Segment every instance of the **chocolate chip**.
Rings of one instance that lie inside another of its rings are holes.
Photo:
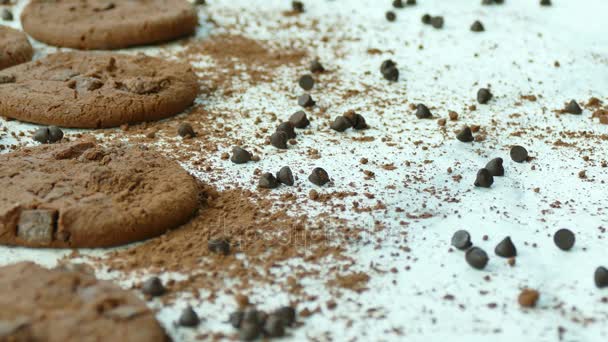
[[[567,105],[564,110],[568,113],[577,115],[582,114],[582,110],[578,103],[574,100],[571,100]]]
[[[494,181],[493,177],[487,169],[483,168],[477,172],[477,175],[474,184],[477,187],[483,187],[488,188],[492,185]]]
[[[343,116],[351,122],[351,126],[355,129],[359,130],[366,129],[369,127],[366,123],[365,118],[361,115],[353,111],[350,111],[343,115]]]
[[[608,287],[608,270],[604,267],[598,267],[595,272],[594,275],[594,279],[595,283],[598,288],[603,288]]]
[[[485,88],[480,88],[477,93],[477,99],[478,103],[483,104],[485,104],[490,101],[490,100],[493,96],[489,89]]]
[[[302,1],[292,1],[292,10],[295,12],[299,13],[303,13],[304,11],[304,5]]]
[[[383,75],[389,68],[391,68],[396,67],[396,63],[390,59],[383,61],[380,67],[380,70]]]
[[[353,126],[350,120],[343,116],[339,116],[335,118],[335,120],[330,124],[330,128],[334,130],[339,132],[343,132],[347,129]]]
[[[524,289],[520,294],[518,297],[518,301],[521,306],[524,307],[535,307],[540,295],[538,291],[531,289]]]
[[[194,3],[194,5],[201,6],[206,5],[206,0],[195,0]]]
[[[240,328],[244,316],[244,312],[239,310],[239,311],[232,312],[229,316],[228,322],[235,328]]]
[[[507,258],[515,257],[517,254],[516,248],[513,243],[510,237],[508,236],[502,240],[495,248],[495,251],[496,255]]]
[[[272,337],[281,337],[285,335],[285,325],[284,321],[280,318],[273,315],[270,315],[266,321],[264,325],[264,331],[267,336]]]
[[[263,325],[267,317],[267,314],[263,311],[258,310],[252,307],[250,307],[244,311],[243,320],[244,321],[240,324],[242,325],[246,322],[255,324],[259,326]]]
[[[419,119],[425,119],[433,117],[429,109],[426,105],[422,104],[418,104],[416,108],[416,117]]]
[[[177,131],[178,135],[183,138],[192,138],[196,135],[192,127],[189,123],[180,123]]]
[[[383,72],[383,77],[387,80],[393,82],[397,82],[399,78],[399,72],[397,68],[395,67],[391,67],[386,70],[384,74]]]
[[[53,143],[58,142],[62,139],[64,135],[63,131],[59,128],[55,126],[50,126],[48,127],[49,133],[49,137],[48,135],[49,143]]]
[[[310,182],[316,185],[321,186],[322,186],[329,182],[329,175],[324,169],[316,167],[318,168],[314,168],[308,178]]]
[[[277,188],[279,186],[279,182],[272,173],[263,173],[259,180],[258,185],[260,188],[271,189]]]
[[[541,6],[551,6],[552,4],[551,0],[541,0],[540,3]]]
[[[14,83],[16,81],[16,77],[14,75],[10,74],[11,75],[0,75],[0,84]]]
[[[396,19],[396,14],[392,11],[387,11],[385,15],[386,19],[390,22],[394,22]]]
[[[292,139],[296,138],[296,133],[294,127],[294,126],[291,122],[287,121],[288,122],[283,122],[277,127],[276,132],[281,131],[285,133],[287,135],[288,139]]]
[[[306,128],[310,123],[305,112],[303,111],[297,111],[289,117],[289,122],[291,122],[294,127],[299,129]]]
[[[286,133],[282,131],[277,131],[271,135],[270,139],[271,145],[277,148],[282,149],[286,149],[288,148],[287,144],[288,138]]]
[[[252,157],[251,153],[240,147],[234,147],[232,151],[233,155],[232,153],[231,161],[236,164],[241,164],[249,162],[252,158]]]
[[[43,144],[50,143],[54,143],[60,141],[63,137],[63,133],[61,129],[55,126],[50,126],[48,127],[43,127],[36,130],[33,136],[33,140]]]
[[[456,137],[459,141],[464,142],[470,142],[474,141],[474,138],[472,134],[471,128],[468,126],[464,126],[461,130],[461,131],[457,133]]]
[[[251,341],[257,339],[260,335],[262,331],[261,327],[257,324],[249,322],[243,322],[240,328],[239,333],[239,338],[244,341]]]
[[[500,176],[504,176],[503,158],[494,158],[487,163],[485,167],[493,177]]]
[[[439,29],[443,28],[444,24],[444,18],[441,16],[434,16],[436,17],[432,17],[430,23],[434,28]]]
[[[286,326],[290,326],[294,324],[296,319],[296,312],[294,308],[290,306],[285,306],[276,310],[273,314],[274,316],[278,317],[283,321]]]
[[[562,250],[566,251],[571,249],[574,246],[575,242],[575,236],[573,232],[567,229],[559,229],[554,235],[553,239],[556,246]]]
[[[477,20],[471,25],[470,30],[474,32],[481,32],[485,31],[485,29],[482,23],[478,20]]]
[[[424,14],[421,19],[421,20],[423,24],[427,24],[427,25],[431,23],[431,21],[432,17],[428,14]]]
[[[166,290],[161,281],[158,277],[151,277],[143,283],[142,288],[142,292],[147,295],[154,297],[161,296],[166,292]]]
[[[417,1],[415,0],[407,0],[406,4],[409,6],[412,6],[417,4]]]
[[[394,0],[392,4],[394,8],[403,8],[404,6],[403,1],[401,0]]]
[[[325,71],[325,69],[318,59],[316,59],[311,62],[309,70],[313,73],[321,73]]]
[[[198,316],[191,306],[187,306],[182,312],[179,318],[178,323],[180,326],[187,327],[196,327],[200,322],[200,320]]]
[[[311,75],[302,75],[298,81],[299,86],[303,89],[307,91],[313,88],[314,84],[314,80]]]
[[[13,19],[13,15],[11,11],[7,9],[3,9],[2,12],[2,19],[6,21],[12,21]]]
[[[517,145],[516,145],[511,148],[510,152],[510,156],[512,160],[516,162],[521,163],[528,160],[528,152],[524,147]]]
[[[230,254],[230,242],[225,238],[218,238],[216,239],[212,239],[208,241],[208,250],[213,253],[217,254],[228,255]]]
[[[465,250],[471,247],[472,246],[470,234],[467,231],[463,230],[457,230],[453,235],[451,241],[451,245],[460,250]]]
[[[476,269],[484,269],[487,264],[489,260],[487,253],[479,247],[471,247],[465,254],[465,259],[468,264],[472,267]]]
[[[288,186],[293,186],[295,182],[294,179],[291,169],[287,166],[283,166],[279,171],[276,176],[276,177],[279,182]]]
[[[311,107],[315,105],[315,102],[309,94],[305,94],[298,97],[298,104],[303,107]]]

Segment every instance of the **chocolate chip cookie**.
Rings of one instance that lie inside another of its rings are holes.
[[[13,29],[9,27],[0,25],[0,70],[9,67],[26,62],[31,60],[33,55],[33,49],[26,36],[23,32]]]
[[[36,247],[70,248],[81,247],[108,247],[139,241],[159,235],[186,222],[194,213],[198,206],[198,184],[179,164],[143,147],[131,147],[114,143],[105,147],[92,140],[64,143],[27,148],[0,156],[0,244]]]
[[[97,49],[101,50],[118,49],[138,45],[144,45],[172,40],[181,37],[193,34],[198,23],[197,13],[193,6],[185,0],[33,0],[23,9],[21,20],[24,31],[37,40],[51,45],[79,49]]]
[[[67,127],[90,128],[113,127],[128,123],[157,120],[180,113],[192,104],[198,93],[197,79],[190,65],[142,55],[130,55],[111,53],[77,52],[62,52],[50,55],[44,58],[0,71],[0,115],[34,123]]]

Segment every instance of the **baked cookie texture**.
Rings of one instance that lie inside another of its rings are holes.
[[[0,70],[19,64],[30,61],[33,55],[33,49],[25,34],[22,32],[6,26],[0,25]]]
[[[0,71],[0,115],[28,122],[66,127],[89,128],[115,127],[127,123],[159,120],[182,112],[193,103],[198,93],[197,78],[189,64],[170,61],[143,55],[130,55],[111,53],[79,52],[60,52],[37,60]]]
[[[60,342],[77,341],[81,342],[104,341],[159,342],[168,340],[164,331],[155,318],[153,312],[139,299],[134,294],[106,281],[97,280],[94,275],[85,272],[85,268],[70,264],[48,269],[31,262],[22,262],[0,268],[0,334],[0,341],[35,341]]]
[[[21,21],[24,31],[37,40],[54,46],[67,47],[77,49],[94,49],[105,50],[125,48],[131,46],[144,45],[167,41],[189,35],[194,34],[198,23],[198,17],[195,8],[188,2],[184,0],[32,0],[24,9],[21,16]]]
[[[179,164],[141,146],[129,147],[114,143],[106,148],[94,141],[84,141],[54,144],[22,149],[16,152],[0,155],[0,244],[34,247],[70,248],[81,247],[107,247],[125,244],[157,236],[188,221],[198,207],[198,183]]]

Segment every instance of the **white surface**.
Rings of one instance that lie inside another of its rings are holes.
[[[293,331],[293,340],[320,339],[348,340],[471,341],[557,341],[559,325],[565,328],[564,341],[605,341],[608,337],[608,304],[600,302],[608,291],[594,288],[593,273],[598,265],[608,266],[606,235],[599,228],[606,225],[605,184],[608,174],[599,164],[608,157],[606,143],[596,136],[608,133],[608,127],[591,120],[589,110],[581,116],[556,116],[553,112],[572,98],[585,102],[592,95],[608,101],[608,35],[604,23],[608,2],[601,0],[555,0],[552,8],[541,8],[537,1],[507,0],[503,6],[482,6],[476,0],[420,1],[418,6],[397,11],[397,22],[389,23],[383,18],[392,1],[305,1],[307,13],[299,17],[285,18],[280,13],[289,7],[289,1],[210,1],[200,14],[210,13],[220,26],[240,20],[234,32],[282,43],[298,38],[292,45],[308,49],[334,71],[340,82],[327,90],[321,80],[311,94],[333,117],[353,108],[365,116],[372,129],[363,133],[351,131],[341,134],[327,130],[325,120],[313,121],[314,134],[301,137],[293,149],[284,155],[252,138],[255,126],[244,118],[239,136],[264,152],[261,162],[236,168],[216,159],[225,169],[227,182],[237,181],[244,187],[252,187],[253,169],[273,170],[286,163],[295,171],[322,165],[334,179],[333,191],[358,191],[360,195],[345,199],[347,211],[338,215],[350,219],[353,225],[372,229],[376,219],[388,227],[379,235],[368,235],[367,242],[349,246],[359,269],[371,274],[370,290],[360,294],[347,292],[337,299],[321,280],[305,280],[306,291],[319,295],[318,303],[309,303],[311,310],[321,304],[323,311],[303,321],[306,326]],[[297,108],[293,94],[299,93],[295,81],[304,70],[278,69],[275,83],[249,87],[243,99],[213,97],[201,99],[209,110],[240,110],[255,113],[274,112],[284,119]],[[476,243],[490,254],[491,261],[485,271],[472,270],[464,261],[463,252],[448,252],[451,235],[457,229],[468,229]],[[223,321],[235,306],[231,298],[221,298],[215,304],[191,302],[206,320],[198,332],[233,331]],[[506,177],[496,178],[492,189],[477,189],[472,186],[476,171],[493,157],[505,158]],[[408,107],[408,102],[428,104],[436,116],[446,117],[449,109],[461,114],[458,123],[448,122],[447,136],[441,135],[435,120],[418,121]],[[51,264],[64,252],[0,248],[2,264],[25,259]],[[464,123],[488,127],[488,139],[482,143],[465,144],[455,140],[452,132]],[[494,245],[509,234],[519,250],[516,268],[493,254]],[[176,340],[190,341],[195,333],[170,327],[183,305],[161,309],[159,317]],[[288,296],[265,287],[255,289],[251,298],[267,309],[286,303]],[[552,244],[552,233],[565,226],[578,234],[574,250],[563,253]],[[539,288],[542,297],[536,310],[521,310],[516,301],[521,287]],[[390,84],[380,77],[379,65],[386,57],[397,61],[401,74],[399,83]],[[464,109],[475,102],[476,89],[489,83],[496,98],[473,113]],[[507,153],[511,144],[525,145],[535,160],[521,165],[511,162]],[[328,207],[305,199],[312,185],[301,179],[300,206],[314,216]],[[356,199],[371,206],[381,199],[387,207],[386,212],[355,214],[350,204]],[[419,22],[423,13],[445,16],[445,29],[436,30]],[[307,28],[278,30],[279,21],[309,23],[315,17],[322,33]],[[344,100],[340,96],[347,89],[365,90],[364,85],[373,86],[362,95]],[[468,26],[478,18],[487,28],[485,33],[471,33]],[[559,134],[565,131],[592,133],[596,138],[572,138]],[[354,142],[347,138],[363,134],[376,137],[374,142]],[[321,151],[322,159],[308,160],[305,151],[310,147]],[[0,120],[13,131],[33,126]],[[426,213],[434,214],[430,219],[412,220],[404,215]],[[380,269],[398,268],[398,274],[371,271],[372,261]],[[543,95],[536,103],[519,99],[519,95]],[[375,171],[376,179],[365,181],[361,169]],[[576,146],[555,148],[552,144],[559,138]],[[399,250],[405,230],[410,254]],[[332,297],[339,305],[329,312],[323,304]],[[369,56],[367,48],[394,52]],[[391,162],[399,168],[388,172],[379,166]],[[580,180],[576,174],[585,169],[590,180]],[[371,160],[367,166],[357,163],[362,156]],[[377,199],[367,200],[361,193],[374,193]],[[451,175],[462,174],[461,183],[453,182]],[[454,301],[442,300],[447,293],[456,296]],[[556,199],[562,203],[561,208],[549,207]],[[275,195],[295,190],[281,187]],[[381,141],[389,136],[395,147]],[[526,133],[518,137],[509,134],[521,130]],[[445,203],[445,198],[456,198],[459,202]],[[372,316],[368,317],[369,308],[379,309]],[[286,85],[292,92],[276,91]],[[405,337],[395,334],[392,329],[400,329]],[[331,38],[326,44],[319,40],[324,36]],[[399,225],[400,220],[410,223],[406,228]],[[488,308],[487,303],[498,303],[495,309]],[[497,120],[496,130],[488,123]],[[383,238],[378,249],[374,241]]]

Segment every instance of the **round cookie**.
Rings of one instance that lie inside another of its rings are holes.
[[[24,33],[6,26],[0,25],[0,70],[9,67],[26,62],[31,60],[33,55],[33,51],[32,47]]]
[[[180,165],[142,147],[129,147],[117,144],[104,147],[93,141],[85,141],[55,144],[22,149],[16,152],[0,155],[0,244],[36,247],[70,248],[85,247],[107,247],[125,244],[157,236],[186,222],[198,208],[198,184]]]
[[[139,299],[134,294],[106,281],[98,280],[91,274],[85,273],[79,265],[67,265],[49,269],[30,262],[22,262],[0,268],[0,337],[0,341],[94,342],[99,341],[163,342],[168,340],[164,331],[155,318],[154,313]]]
[[[67,127],[88,128],[115,127],[127,123],[158,120],[180,113],[192,104],[198,93],[197,79],[190,65],[142,55],[128,55],[112,53],[77,52],[63,52],[52,54],[47,57],[0,71],[0,115],[34,123]]]
[[[193,34],[198,23],[197,13],[193,6],[185,0],[32,0],[24,9],[21,16],[21,21],[24,31],[37,40],[51,45],[79,49],[97,49],[104,50],[125,48],[130,46],[143,45],[167,41]]]

